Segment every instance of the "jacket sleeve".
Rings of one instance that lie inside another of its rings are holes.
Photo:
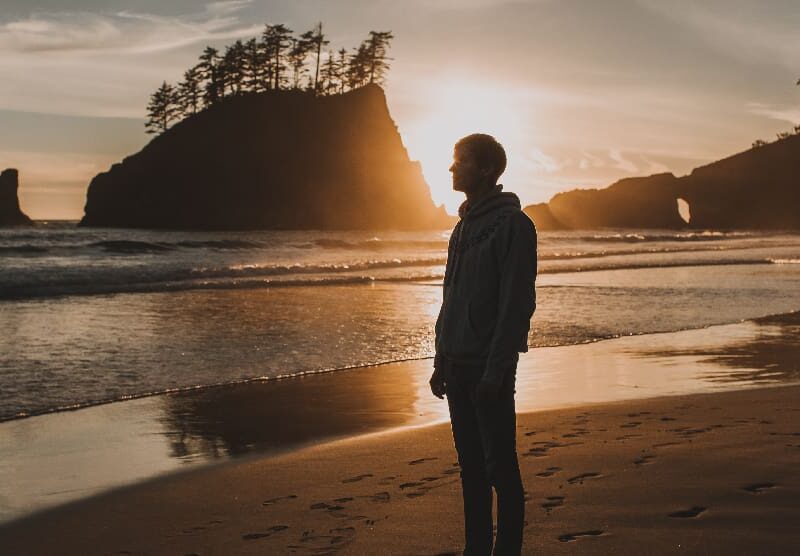
[[[482,381],[501,385],[506,374],[514,368],[518,360],[518,352],[527,350],[527,338],[530,327],[530,320],[536,308],[535,284],[537,269],[537,237],[534,223],[521,211],[513,217],[509,223],[505,252],[498,257],[499,271],[497,322],[490,344],[487,362]]]
[[[442,331],[446,296],[451,274],[453,270],[455,249],[457,248],[461,231],[461,221],[459,221],[454,228],[448,242],[448,255],[445,267],[445,274],[443,279],[442,298],[442,302],[435,326],[435,338],[434,347],[435,351],[434,362],[434,368],[442,368],[442,356],[439,350],[439,342]]]

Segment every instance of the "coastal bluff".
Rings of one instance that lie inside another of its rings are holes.
[[[18,173],[17,169],[10,168],[0,172],[0,227],[13,226],[23,226],[32,224],[31,219],[21,211],[18,198]]]
[[[448,228],[453,221],[442,206],[435,207],[419,163],[410,160],[388,108],[384,92],[378,85],[369,85],[343,94],[321,97],[302,91],[270,91],[231,97],[181,121],[152,140],[141,150],[94,177],[89,186],[81,226],[215,230],[258,229],[389,229],[408,230]]]
[[[793,135],[775,142],[751,149],[695,169],[687,176],[677,177],[670,173],[623,179],[603,189],[577,189],[554,195],[548,203],[526,206],[524,210],[533,218],[540,230],[592,229],[597,228],[735,229],[748,230],[800,230],[800,135]],[[684,215],[689,217],[688,223],[679,212],[679,198],[684,206]]]

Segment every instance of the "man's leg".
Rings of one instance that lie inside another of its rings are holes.
[[[513,372],[506,380],[501,390],[499,399],[495,402],[481,404],[476,408],[485,457],[486,470],[490,482],[496,490],[498,501],[497,534],[494,554],[498,556],[517,555],[521,553],[524,518],[524,493],[516,449],[516,421],[514,397],[514,388],[515,378]]]
[[[492,489],[486,473],[484,451],[473,398],[475,383],[469,368],[450,369],[446,385],[447,396],[455,445],[461,470],[465,532],[465,545],[464,555],[477,556],[490,556],[493,542],[492,504]]]

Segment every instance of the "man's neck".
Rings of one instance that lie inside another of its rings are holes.
[[[471,192],[465,192],[467,200],[469,207],[473,207],[479,202],[494,192],[495,188],[494,183],[491,186],[483,188],[477,191]]]

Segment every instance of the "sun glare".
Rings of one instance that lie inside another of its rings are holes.
[[[452,162],[452,151],[454,143],[461,137],[475,132],[488,133],[496,137],[506,148],[510,155],[517,151],[522,152],[527,122],[518,98],[512,90],[495,85],[486,85],[466,80],[450,80],[428,84],[423,93],[427,111],[409,124],[403,136],[411,158],[420,161],[426,180],[430,186],[433,199],[437,205],[444,203],[450,214],[455,214],[459,205],[464,199],[463,194],[452,190],[449,168]],[[515,173],[512,156],[509,163],[507,178]]]

